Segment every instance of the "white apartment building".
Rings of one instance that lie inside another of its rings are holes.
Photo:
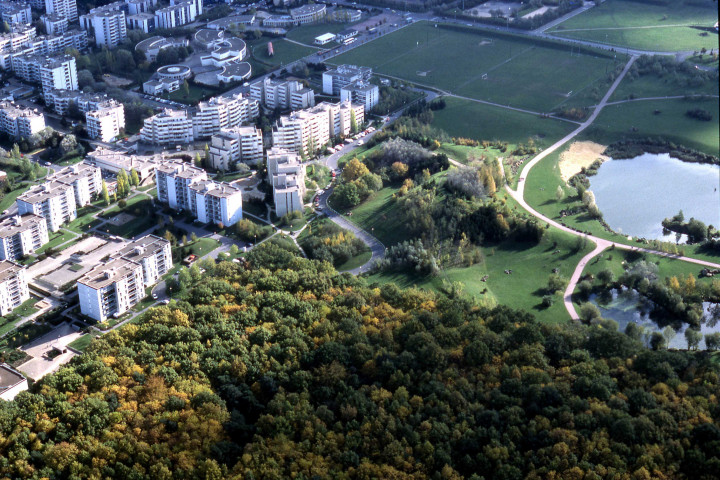
[[[233,225],[242,218],[242,193],[241,189],[225,182],[216,182],[208,180],[207,173],[202,169],[187,163],[175,160],[169,160],[157,166],[155,170],[158,200],[167,204],[172,208],[178,210],[188,210],[200,221],[206,223],[221,223],[226,226]]]
[[[26,255],[30,255],[43,245],[49,241],[46,221],[44,217],[32,214],[12,216],[3,218],[0,222],[0,260],[14,260],[19,259]]]
[[[331,136],[330,131],[330,117],[327,108],[320,104],[311,108],[291,113],[278,119],[272,133],[272,145],[302,155],[312,155],[322,147],[329,142]]]
[[[61,115],[66,115],[68,112],[72,103],[77,106],[80,113],[85,113],[89,111],[101,109],[104,105],[110,104],[115,101],[106,94],[94,93],[84,93],[78,90],[61,90],[55,89],[48,92],[45,96],[46,105],[52,105],[55,112]]]
[[[44,114],[34,109],[22,107],[10,102],[0,102],[0,131],[6,133],[10,136],[16,138],[28,138],[34,134],[44,130],[46,126]]]
[[[241,188],[225,182],[217,182],[210,180],[206,180],[195,183],[190,186],[191,196],[191,210],[197,219],[201,222],[206,223],[221,224],[225,226],[233,225],[242,219],[242,192]]]
[[[50,56],[46,57],[41,55],[14,57],[12,61],[16,73],[20,77],[28,81],[39,82],[42,86],[44,95],[54,89],[78,90],[78,86],[76,64],[74,57],[67,55]]]
[[[56,13],[67,18],[71,22],[78,20],[76,0],[45,0],[45,9],[47,14]]]
[[[257,101],[253,99],[245,98],[240,94],[236,94],[231,97],[215,97],[206,102],[200,102],[192,119],[194,136],[196,139],[209,137],[220,132],[221,128],[226,128],[238,126],[251,121],[259,115],[259,106]]]
[[[0,316],[4,316],[10,314],[15,308],[19,307],[22,303],[30,298],[29,291],[27,283],[25,267],[19,265],[11,261],[3,260],[0,263]]]
[[[21,392],[28,390],[28,381],[22,374],[7,364],[0,364],[0,399],[2,400],[11,401]]]
[[[75,204],[79,207],[89,205],[94,197],[100,194],[102,186],[102,176],[100,168],[86,163],[81,163],[69,166],[57,172],[51,177],[52,181],[73,187]]]
[[[155,15],[152,13],[137,13],[139,14],[129,15],[126,18],[127,27],[134,30],[141,30],[145,33],[149,33],[155,30],[156,27],[155,22]]]
[[[315,104],[314,92],[310,89],[305,88],[300,82],[291,80],[276,80],[266,77],[264,80],[256,82],[250,85],[250,97],[262,103],[269,109],[274,109],[278,108],[284,110],[288,109],[297,110],[314,106]]]
[[[69,26],[69,22],[67,17],[62,16],[55,13],[43,15],[42,14],[41,19],[45,26],[46,31],[48,35],[60,35],[64,33],[68,30]]]
[[[273,148],[267,152],[268,181],[272,184],[276,215],[280,217],[295,211],[303,211],[304,206],[303,199],[306,192],[305,179],[305,167],[300,161],[297,154],[281,149]]]
[[[157,0],[124,0],[128,7],[128,14],[133,15],[152,12],[157,4]]]
[[[357,81],[340,88],[340,96],[341,102],[349,101],[353,103],[363,105],[366,112],[370,111],[374,107],[379,103],[379,87],[364,81]]]
[[[140,132],[140,139],[144,142],[153,144],[166,145],[187,144],[193,142],[193,120],[189,118],[185,110],[177,110],[165,109],[164,111],[145,120]]]
[[[372,74],[372,69],[368,67],[349,65],[341,65],[336,68],[323,72],[323,93],[330,95],[340,95],[341,88],[354,82],[360,81],[368,82]]]
[[[351,134],[352,117],[354,113],[357,126],[361,125],[364,121],[364,107],[346,102],[335,104],[323,102],[311,108],[295,112],[289,115],[280,117],[273,129],[272,135],[272,145],[302,155],[312,155],[325,145],[334,136]]]
[[[114,141],[125,127],[125,123],[124,106],[119,102],[112,100],[101,106],[96,110],[86,112],[86,129],[90,138],[97,139],[107,142]]]
[[[141,182],[155,175],[155,165],[162,160],[162,154],[151,156],[143,156],[131,155],[123,151],[107,149],[103,147],[99,147],[88,154],[83,163],[97,167],[103,172],[107,172],[115,175],[124,169],[127,173],[134,169],[138,175]]]
[[[191,202],[190,198],[191,196],[189,188],[192,183],[199,182],[207,179],[207,173],[203,169],[181,161],[173,160],[169,160],[156,166],[155,171],[155,182],[157,186],[157,197],[159,201],[166,203],[172,208],[176,210],[190,210]]]
[[[81,313],[101,322],[111,317],[118,317],[126,312],[144,298],[143,275],[143,269],[141,264],[122,258],[116,258],[95,267],[80,278],[77,283]]]
[[[47,228],[52,232],[58,231],[63,223],[74,220],[77,216],[76,207],[76,203],[73,186],[53,180],[48,180],[44,184],[33,187],[18,197],[16,201],[19,214],[22,215],[29,213],[44,217],[47,222]]]
[[[253,126],[241,126],[243,127],[222,128],[219,133],[212,136],[211,142],[209,148],[209,157],[212,167],[217,170],[230,171],[234,170],[237,162],[241,162],[252,165],[256,165],[261,163],[263,154],[263,138],[261,130]]]
[[[159,9],[155,11],[155,23],[157,28],[169,29],[185,25],[194,21],[198,15],[202,14],[203,9],[202,0],[184,0],[186,1],[171,0],[171,5],[167,7]]]
[[[92,30],[94,33],[96,45],[100,46],[103,45],[112,48],[120,44],[127,36],[127,32],[125,12],[121,10],[103,10],[89,13],[80,17],[81,23],[87,30]]]
[[[18,24],[27,25],[33,22],[32,21],[31,6],[25,3],[19,3],[6,1],[2,1],[0,4],[0,12],[2,20],[10,25]]]
[[[140,264],[142,266],[143,282],[145,287],[151,286],[159,281],[161,277],[167,273],[173,267],[171,248],[170,242],[163,238],[153,235],[148,235],[131,242],[114,256]]]
[[[166,79],[162,78],[157,80],[150,80],[143,83],[143,92],[154,96],[158,96],[167,91],[169,93],[179,90],[180,86],[180,80],[176,79]]]

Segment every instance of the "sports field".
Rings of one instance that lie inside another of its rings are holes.
[[[581,51],[576,47],[460,26],[419,22],[333,58],[332,63],[370,66],[377,72],[460,95],[539,112],[549,112],[563,105],[573,106],[593,104],[583,92],[592,89],[595,84],[604,80],[606,73],[614,68],[616,62],[625,62],[620,54],[616,60],[609,53],[586,50]]]
[[[630,0],[606,0],[605,2],[564,22],[548,32],[562,37],[599,42],[624,47],[653,51],[698,51],[702,48],[718,50],[718,35],[712,28],[718,18],[718,3],[713,0],[669,0],[646,3]]]
[[[273,38],[268,40],[267,38],[261,38],[260,40],[249,42],[253,53],[254,58],[263,62],[276,66],[283,66],[316,52],[316,48],[305,47],[280,38]],[[273,44],[274,55],[272,57],[268,55],[268,41]]]
[[[547,147],[574,129],[576,125],[572,123],[515,111],[456,98],[447,97],[445,109],[435,111],[432,126],[445,130],[451,137],[463,137],[481,140],[498,140],[515,144],[527,142],[530,137],[541,147]]]

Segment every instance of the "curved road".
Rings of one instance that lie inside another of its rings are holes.
[[[585,234],[561,224],[540,213],[527,204],[524,198],[524,192],[527,176],[532,168],[540,161],[567,143],[593,123],[603,108],[608,104],[608,100],[611,96],[638,57],[633,55],[601,101],[594,110],[590,117],[575,130],[538,155],[531,161],[526,164],[521,172],[517,190],[507,189],[511,196],[526,210],[537,218],[563,231],[576,236],[582,236],[595,243],[596,246],[594,250],[582,258],[572,274],[569,284],[564,293],[564,304],[572,319],[578,320],[579,316],[576,311],[572,302],[572,295],[585,267],[589,261],[610,246],[626,250],[636,251],[654,254],[714,268],[720,268],[720,264],[705,261],[693,258],[665,253],[640,247],[617,243],[594,236]]]

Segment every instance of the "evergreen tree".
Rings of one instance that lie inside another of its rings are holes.
[[[355,134],[356,133],[358,132],[358,126],[356,116],[354,110],[351,109],[350,121],[351,123],[351,133]]]
[[[135,169],[131,167],[130,176],[130,183],[131,185],[136,187],[140,185],[139,177]]]

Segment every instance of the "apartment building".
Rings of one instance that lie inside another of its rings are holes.
[[[349,65],[341,65],[334,69],[323,72],[323,93],[330,95],[340,95],[340,90],[347,85],[357,81],[369,81],[372,74],[372,69],[368,67]]]
[[[186,1],[171,0],[170,6],[156,10],[155,13],[155,23],[157,28],[169,29],[185,25],[194,21],[198,15],[202,14],[203,8],[203,4],[202,0],[184,0]]]
[[[44,184],[33,187],[18,197],[16,201],[19,214],[22,215],[30,213],[44,217],[47,222],[47,227],[49,231],[54,232],[58,231],[63,223],[74,220],[77,216],[76,207],[76,203],[73,186],[53,180],[48,180]]]
[[[134,15],[146,13],[151,13],[155,8],[158,2],[157,0],[126,0],[125,2],[128,7],[128,12],[130,15]]]
[[[77,21],[78,17],[76,0],[45,0],[45,9],[47,14],[55,13],[59,15],[67,18],[69,22]]]
[[[44,95],[55,89],[77,90],[78,86],[76,64],[74,57],[67,55],[56,55],[52,56],[38,55],[22,55],[12,57],[12,66],[17,76],[26,81],[40,83],[42,86]]]
[[[171,248],[170,242],[163,238],[153,235],[148,235],[131,242],[114,256],[140,264],[142,267],[143,285],[147,287],[157,283],[173,266]]]
[[[48,35],[60,35],[68,31],[69,26],[69,22],[67,17],[62,16],[55,13],[50,13],[52,14],[47,14],[40,17],[43,22],[45,26],[46,31]]]
[[[68,114],[71,105],[74,104],[80,113],[85,113],[89,111],[100,109],[102,106],[112,102],[113,100],[105,94],[95,93],[84,93],[78,90],[66,90],[55,89],[48,92],[45,96],[46,104],[52,106],[56,113],[60,115],[64,115]]]
[[[157,186],[157,197],[160,202],[166,203],[172,208],[176,210],[191,210],[190,187],[192,183],[203,181],[208,179],[207,174],[204,170],[189,163],[175,160],[168,160],[156,166],[155,171],[155,182]]]
[[[155,15],[152,13],[137,13],[139,14],[129,15],[126,18],[127,27],[133,30],[141,30],[145,33],[149,33],[155,30],[156,26],[155,21]]]
[[[96,266],[80,278],[77,284],[81,313],[101,322],[111,317],[119,317],[139,302],[144,296],[143,268],[141,264],[124,258],[116,258]]]
[[[11,261],[3,260],[0,263],[0,316],[4,316],[10,314],[15,308],[19,307],[22,303],[30,298],[29,291],[27,283],[25,267],[19,265]]]
[[[278,148],[273,148],[267,152],[268,179],[272,186],[276,214],[279,218],[293,211],[303,211],[304,206],[303,201],[306,192],[305,179],[305,168],[297,154]]]
[[[379,103],[379,87],[364,81],[356,81],[344,86],[340,90],[340,96],[341,102],[349,101],[353,103],[363,105],[366,112],[370,111],[374,107]]]
[[[124,10],[103,10],[99,11],[95,11],[80,17],[80,23],[86,30],[90,30],[94,32],[96,45],[111,48],[115,47],[121,43],[127,36],[126,16]]]
[[[125,123],[124,106],[117,101],[111,100],[102,105],[96,110],[86,112],[86,129],[90,138],[97,139],[107,142],[114,141],[125,127]]]
[[[178,210],[188,210],[200,221],[206,223],[221,223],[226,226],[232,225],[242,218],[242,192],[240,188],[224,182],[215,182],[209,180],[205,171],[188,163],[175,160],[169,160],[157,166],[155,170],[158,195],[158,200],[167,204],[172,208]]]
[[[215,97],[206,102],[200,102],[192,119],[194,138],[204,138],[209,137],[220,132],[221,128],[228,128],[238,126],[251,121],[259,115],[259,106],[256,100],[248,98],[244,98],[242,94],[236,94],[231,97]]]
[[[12,137],[17,138],[28,138],[34,134],[44,130],[46,127],[44,114],[36,110],[23,107],[10,102],[0,102],[0,130]]]
[[[81,163],[69,166],[57,172],[51,177],[52,181],[67,185],[73,188],[74,199],[77,206],[80,207],[90,204],[93,198],[100,194],[102,186],[102,176],[100,168],[86,163]]]
[[[206,223],[221,224],[225,226],[233,225],[242,219],[242,192],[241,188],[225,182],[217,182],[210,180],[205,180],[190,185],[191,197],[191,210],[197,219],[201,222]]]
[[[328,110],[322,103],[314,107],[296,112],[279,118],[272,132],[272,145],[304,156],[308,155],[312,156],[319,149],[330,141],[330,123]]]
[[[335,104],[323,102],[314,107],[298,111],[286,116],[280,117],[273,129],[272,145],[302,155],[312,155],[325,145],[334,136],[351,134],[352,118],[354,114],[357,126],[364,122],[364,107],[346,102]]]
[[[29,4],[16,2],[2,1],[0,4],[0,14],[2,21],[7,23],[11,26],[15,24],[27,25],[32,23],[32,19],[31,8]]]
[[[143,92],[150,95],[157,96],[161,95],[165,92],[171,93],[180,89],[180,80],[176,79],[164,79],[162,78],[157,80],[150,80],[143,83]]]
[[[16,260],[33,253],[43,245],[49,241],[46,221],[44,217],[32,214],[5,217],[0,222],[0,260]]]
[[[241,162],[252,165],[256,165],[261,163],[263,154],[263,140],[262,131],[254,126],[222,128],[219,133],[212,136],[209,148],[209,158],[211,166],[217,170],[230,171],[234,170],[237,162]]]
[[[250,97],[264,104],[268,109],[297,110],[314,106],[315,102],[314,94],[313,90],[304,87],[300,82],[291,80],[276,80],[266,77],[264,80],[253,83],[250,87]]]
[[[140,132],[140,139],[144,142],[153,144],[166,145],[186,144],[193,142],[193,120],[190,118],[185,110],[177,110],[165,109],[164,111],[145,120]]]
[[[19,68],[16,62],[16,57],[27,57],[22,61],[29,62],[34,54],[42,57],[64,52],[69,48],[81,50],[88,46],[88,38],[86,30],[69,29],[58,35],[51,35],[35,36],[35,30],[32,26],[29,32],[8,34],[0,37],[0,67],[6,70],[13,70],[17,72]],[[29,38],[26,33],[33,33]],[[35,60],[36,64],[42,60]],[[18,75],[22,77],[22,70]],[[21,39],[20,45],[16,46]]]
[[[88,154],[83,163],[97,167],[103,172],[114,174],[119,173],[121,169],[129,172],[134,169],[138,175],[141,182],[155,175],[155,165],[162,160],[162,155],[146,156],[131,155],[124,151],[115,150],[99,147]]]

